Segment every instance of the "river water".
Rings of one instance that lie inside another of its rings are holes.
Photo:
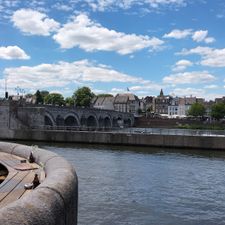
[[[74,165],[79,179],[79,213],[78,217],[79,225],[191,225],[225,225],[225,152],[197,151],[193,151],[150,148],[139,148],[116,146],[75,145],[63,144],[56,145],[42,144],[41,147],[59,154],[64,157]]]

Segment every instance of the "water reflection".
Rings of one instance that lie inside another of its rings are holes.
[[[225,181],[224,177],[225,171],[225,153],[221,152],[186,150],[135,147],[86,145],[60,144],[55,145],[41,144],[44,148],[57,153],[63,156],[75,166],[79,179],[79,225],[99,224],[114,225],[120,224],[123,225],[175,224],[183,225],[190,224],[194,225],[201,224],[225,224]]]

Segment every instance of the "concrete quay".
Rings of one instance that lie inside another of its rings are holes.
[[[4,130],[4,132],[0,130],[0,138],[10,140],[25,140],[34,141],[55,142],[78,143],[103,144],[123,145],[142,146],[168,147],[171,148],[189,148],[198,149],[221,150],[225,150],[225,136],[209,136],[177,135],[161,134],[139,133],[128,133],[118,131],[116,132],[109,132],[73,131],[61,130],[63,131],[55,130]]]
[[[0,142],[0,152],[3,152],[28,159],[30,154],[32,151],[37,164],[43,167],[46,174],[46,177],[40,185],[29,193],[24,196],[0,209],[0,224],[5,225],[77,225],[77,214],[78,192],[78,183],[76,173],[73,167],[64,159],[56,154],[37,147],[31,147],[14,143]]]

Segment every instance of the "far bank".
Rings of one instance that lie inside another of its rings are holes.
[[[0,129],[0,138],[4,140],[36,141],[53,142],[78,143],[101,144],[119,145],[142,146],[166,147],[171,148],[180,148],[220,150],[225,150],[225,135],[199,135],[198,133],[182,134],[170,133],[162,132],[158,134],[156,133],[146,133],[142,132],[138,133],[132,132],[127,132],[119,130],[112,132],[88,131],[79,131],[57,130],[36,130],[28,129],[30,130],[6,129]]]

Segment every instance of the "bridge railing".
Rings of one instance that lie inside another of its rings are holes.
[[[104,127],[88,126],[51,126],[46,125],[42,126],[32,126],[31,129],[36,130],[50,130],[67,131],[107,131],[118,130],[121,128],[117,127],[113,127],[113,128],[108,127]]]
[[[203,130],[185,129],[175,129],[157,128],[126,128],[122,130],[122,132],[129,133],[149,134],[168,135],[173,135],[190,136],[224,136],[225,138],[225,130]]]

